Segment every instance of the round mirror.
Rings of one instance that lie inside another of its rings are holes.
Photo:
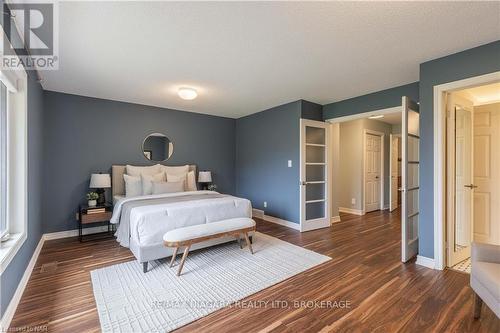
[[[142,149],[144,155],[147,159],[151,161],[158,162],[164,161],[168,159],[172,156],[173,152],[173,144],[169,138],[163,134],[159,133],[152,133],[145,138],[143,142]]]

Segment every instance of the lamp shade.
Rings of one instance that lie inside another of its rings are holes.
[[[109,174],[92,174],[91,176],[89,188],[110,188],[111,186],[111,179]]]
[[[211,173],[210,171],[200,171],[199,174],[198,178],[198,182],[203,183],[205,183],[212,182],[212,178]]]

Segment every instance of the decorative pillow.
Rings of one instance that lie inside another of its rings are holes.
[[[184,185],[184,191],[187,187],[187,174],[177,175],[168,174],[167,172],[166,177],[167,182],[182,182]]]
[[[138,166],[126,165],[126,174],[130,176],[140,177],[142,175],[154,175],[159,173],[162,172],[162,167],[159,163],[155,165],[151,166]]]
[[[126,197],[130,197],[141,196],[142,194],[142,182],[140,177],[129,176],[129,175],[124,174],[123,177],[124,177],[125,185],[125,195]]]
[[[187,175],[187,179],[186,190],[189,191],[197,191],[197,187],[196,183],[195,172],[193,171],[189,171]]]
[[[167,179],[165,179],[165,174],[162,172],[159,173],[154,175],[146,175],[142,174],[141,176],[142,184],[142,195],[151,195],[152,193],[152,183],[155,182],[163,182]]]
[[[184,175],[188,173],[189,171],[189,165],[179,166],[165,166],[161,165],[161,168],[166,174],[171,175],[179,176],[180,175]]]
[[[180,181],[176,182],[153,182],[152,185],[152,194],[159,194],[168,193],[183,192],[184,190],[184,183],[183,181]]]

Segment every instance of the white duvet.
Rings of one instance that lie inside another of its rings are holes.
[[[121,245],[128,247],[132,238],[140,246],[158,245],[162,243],[163,236],[167,231],[187,226],[214,222],[237,217],[252,217],[252,208],[249,200],[232,196],[225,196],[216,198],[196,199],[190,200],[185,196],[213,195],[219,193],[211,191],[192,191],[185,192],[143,196],[119,199],[115,205],[111,223],[120,223],[116,235]],[[158,199],[161,198],[178,198],[183,201],[150,205],[146,204],[130,209],[130,216],[128,220],[121,219],[122,207],[126,202],[148,199]]]

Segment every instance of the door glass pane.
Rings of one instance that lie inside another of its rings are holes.
[[[323,128],[310,127],[306,127],[306,143],[309,144],[319,144],[324,145],[325,143],[325,135],[326,137],[325,129]]]
[[[307,184],[306,187],[306,201],[315,200],[325,199],[325,184],[323,183],[318,183],[314,184]]]
[[[314,181],[325,181],[325,165],[307,165],[306,168],[306,180],[307,182]]]
[[[316,202],[312,203],[306,203],[306,220],[311,220],[325,217],[325,202]]]
[[[306,146],[306,162],[309,163],[325,163],[325,152],[326,148],[323,146],[308,146],[310,145]]]
[[[454,247],[455,251],[459,251],[469,246],[471,242],[472,189],[465,186],[470,186],[472,183],[471,155],[472,151],[472,125],[471,112],[461,108],[456,108],[455,113],[455,231],[455,242]]]

